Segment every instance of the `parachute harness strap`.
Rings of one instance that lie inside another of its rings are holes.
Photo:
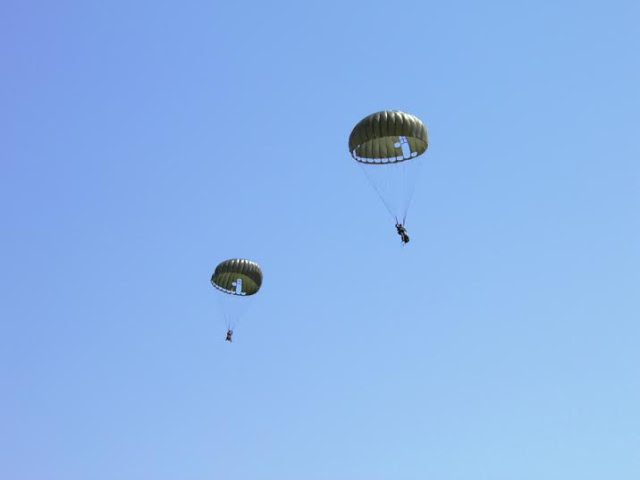
[[[371,178],[367,172],[367,169],[362,162],[358,162],[371,186],[373,187],[379,197],[385,206],[391,217],[397,220],[396,216],[393,212],[393,210],[384,197],[375,183]]]
[[[224,300],[222,297],[216,296],[219,307],[222,312],[223,318],[228,331],[230,328],[231,322],[229,318],[228,317],[224,302]]]
[[[408,189],[408,196],[404,208],[403,225],[405,222],[407,213],[411,204],[413,197],[415,193],[415,189],[409,189],[406,183],[406,170],[403,165],[403,189],[406,193]],[[416,173],[420,174],[420,168],[422,165],[421,161],[419,158],[414,161],[421,163],[415,163],[418,168]]]

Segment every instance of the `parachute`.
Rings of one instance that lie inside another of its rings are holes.
[[[250,298],[260,290],[263,278],[262,272],[257,263],[249,260],[236,258],[221,262],[216,268],[211,277],[211,283],[219,292],[218,299],[228,330],[233,330],[248,307]]]
[[[219,264],[212,275],[211,280],[212,285],[219,290],[228,294],[244,296],[245,295],[252,295],[258,292],[262,283],[262,272],[260,268],[256,263],[249,260],[241,259],[230,259]]]
[[[386,208],[397,223],[404,224],[417,180],[421,163],[420,156],[428,149],[428,134],[426,128],[420,119],[407,113],[394,110],[375,112],[361,120],[353,129],[349,138],[349,152],[362,168],[368,180],[376,191]]]

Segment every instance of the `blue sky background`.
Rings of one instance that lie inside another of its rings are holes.
[[[211,479],[637,480],[640,476],[640,62],[640,3],[632,1],[346,2],[7,1],[0,4],[0,210],[2,230],[0,326],[0,477],[13,480]],[[430,131],[430,145],[407,221],[412,242],[403,249],[382,204],[347,151],[348,132],[362,117],[381,109],[401,109],[421,117]],[[231,257],[250,257],[262,266],[266,280],[231,344],[224,342],[224,323],[208,278],[218,262]]]

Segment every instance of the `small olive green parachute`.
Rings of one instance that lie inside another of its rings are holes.
[[[244,259],[230,259],[220,263],[211,277],[211,282],[214,287],[223,292],[231,295],[248,296],[253,295],[258,292],[261,286],[263,277],[261,269],[255,262]]]
[[[357,161],[364,164],[392,164],[406,161],[421,155],[428,149],[428,134],[426,128],[420,119],[404,112],[393,110],[375,112],[361,120],[353,129],[349,138],[349,150],[353,158]]]

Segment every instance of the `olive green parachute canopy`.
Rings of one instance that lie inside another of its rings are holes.
[[[258,292],[262,283],[262,272],[259,266],[255,262],[244,259],[229,259],[219,264],[216,268],[211,278],[211,282],[214,287],[226,293],[233,295],[241,295],[245,296],[252,295]]]
[[[384,164],[397,163],[412,159],[424,153],[428,146],[428,134],[426,128],[419,118],[401,111],[390,110],[377,112],[366,117],[353,128],[349,138],[349,149],[352,156],[358,162],[368,164]]]

